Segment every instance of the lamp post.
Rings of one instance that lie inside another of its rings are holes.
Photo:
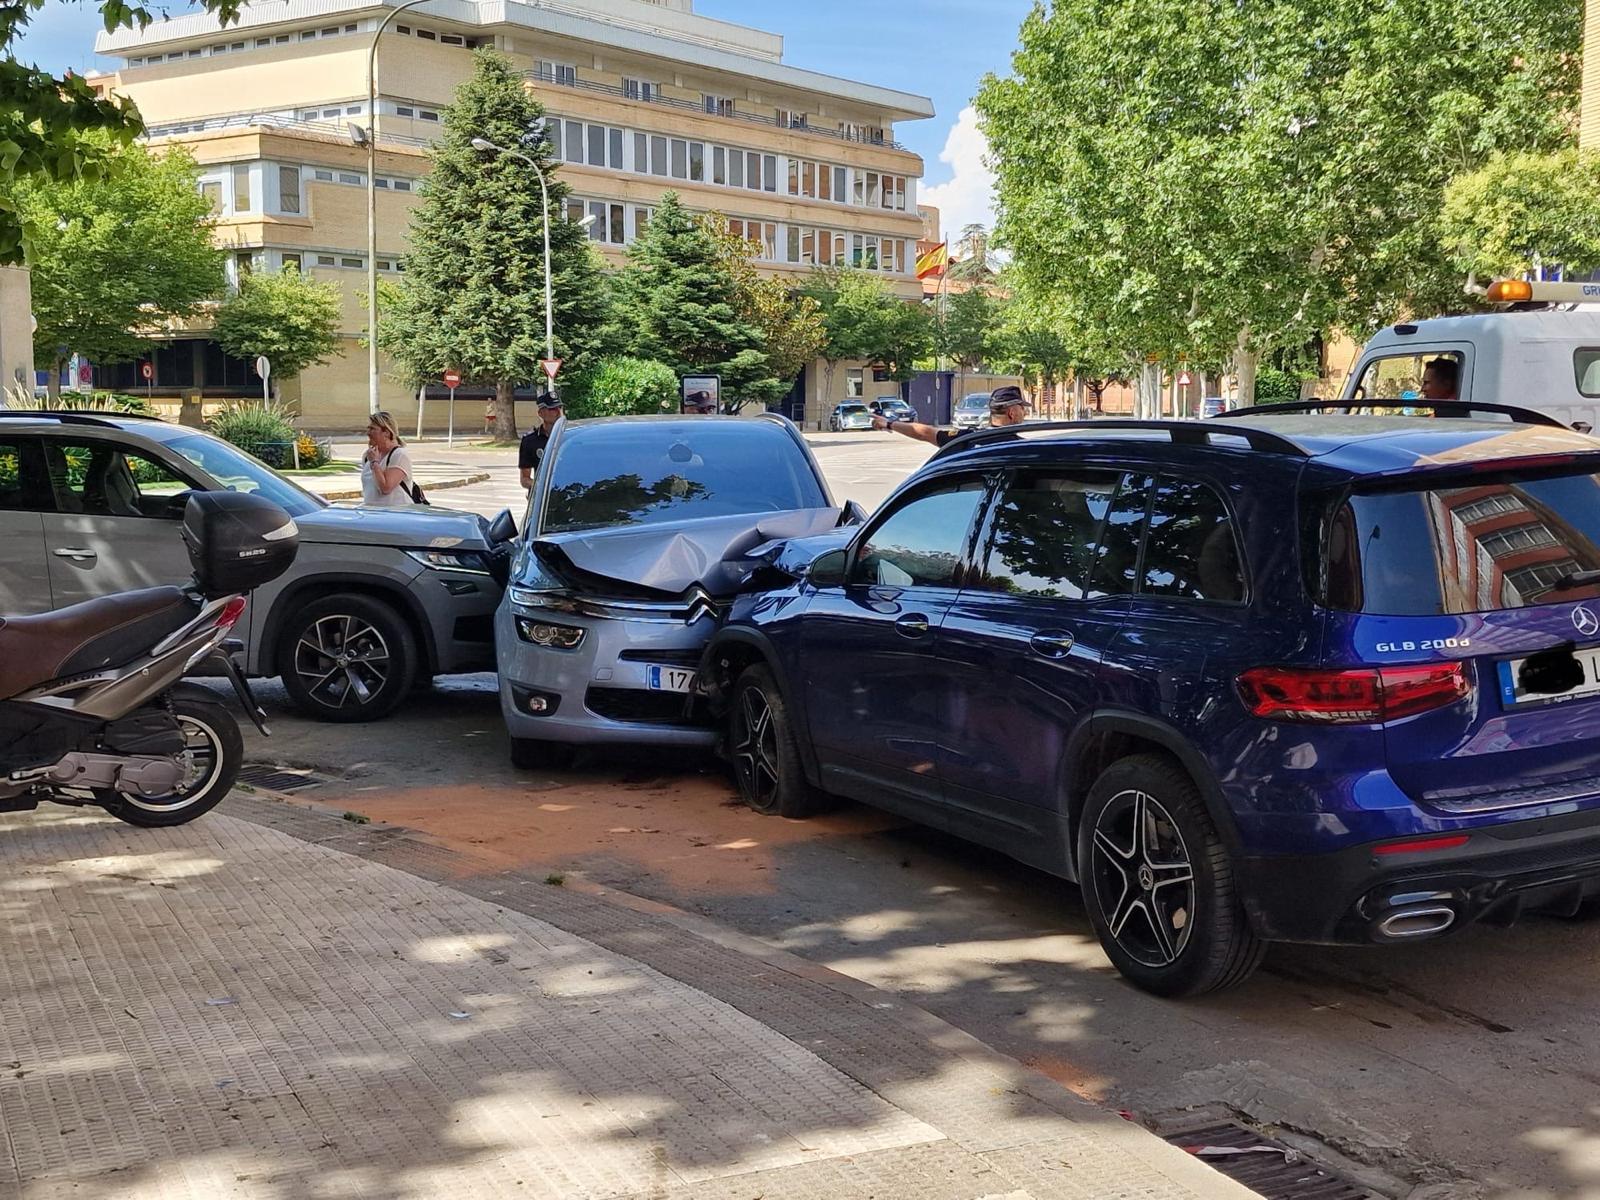
[[[368,235],[367,256],[369,404],[369,414],[379,411],[379,377],[376,329],[378,311],[377,294],[377,245],[375,172],[378,129],[376,57],[382,35],[391,22],[402,13],[428,0],[406,0],[388,12],[374,32],[369,52],[367,79],[368,83],[368,124],[364,140],[367,148],[367,168],[366,179]]]

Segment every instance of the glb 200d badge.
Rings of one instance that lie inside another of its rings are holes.
[[[1471,647],[1471,639],[1466,637],[1447,638],[1412,641],[1384,642],[1377,643],[1375,649],[1377,653],[1395,653],[1451,649],[1466,649]]]

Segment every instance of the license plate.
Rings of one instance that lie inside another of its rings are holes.
[[[1545,655],[1502,661],[1497,664],[1503,706],[1508,709],[1560,703],[1600,696],[1600,646],[1573,651],[1569,660],[1559,655]],[[1563,672],[1570,674],[1573,684],[1561,692],[1553,692],[1550,687],[1566,681],[1562,677]],[[1542,685],[1536,691],[1529,688],[1530,683],[1540,684],[1542,676]],[[1527,669],[1530,661],[1536,662],[1532,673]]]
[[[658,665],[651,665],[646,668],[648,689],[653,690],[686,693],[693,690],[696,680],[696,672],[692,669]]]

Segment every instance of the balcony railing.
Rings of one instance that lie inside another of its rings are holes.
[[[148,126],[143,137],[153,138],[208,131],[255,127],[311,133],[348,140],[350,124],[357,124],[366,129],[365,121],[341,121],[304,119],[291,114],[249,112],[220,115],[179,122],[169,122]],[[415,147],[427,147],[434,140],[392,133],[383,127],[380,113],[379,141]],[[409,120],[405,117],[390,116],[390,121]]]
[[[525,77],[537,83],[595,93],[695,114],[751,123],[850,143],[906,151],[905,145],[881,135],[859,134],[844,130],[827,129],[793,121],[781,122],[775,117],[737,109],[709,108],[702,103],[662,96],[658,93],[647,95],[629,92],[625,87],[571,78],[561,78],[549,72],[534,70],[525,73]]]

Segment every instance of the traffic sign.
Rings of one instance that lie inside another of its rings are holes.
[[[1190,385],[1192,381],[1191,375],[1186,371],[1179,373],[1177,381],[1180,386],[1186,387]]]
[[[448,369],[443,372],[443,381],[447,388],[454,389],[460,386],[462,378],[460,371],[455,369]]]
[[[141,377],[145,380],[148,381],[153,379],[154,371],[153,364],[148,361],[141,363],[140,370]]]
[[[551,382],[553,383],[562,365],[563,360],[558,358],[540,360],[545,373]]]
[[[78,373],[78,382],[82,385],[88,385],[92,383],[92,366],[87,362],[83,362],[79,364]]]
[[[254,365],[257,374],[264,381],[270,377],[271,366],[267,356],[262,355],[255,358]]]

